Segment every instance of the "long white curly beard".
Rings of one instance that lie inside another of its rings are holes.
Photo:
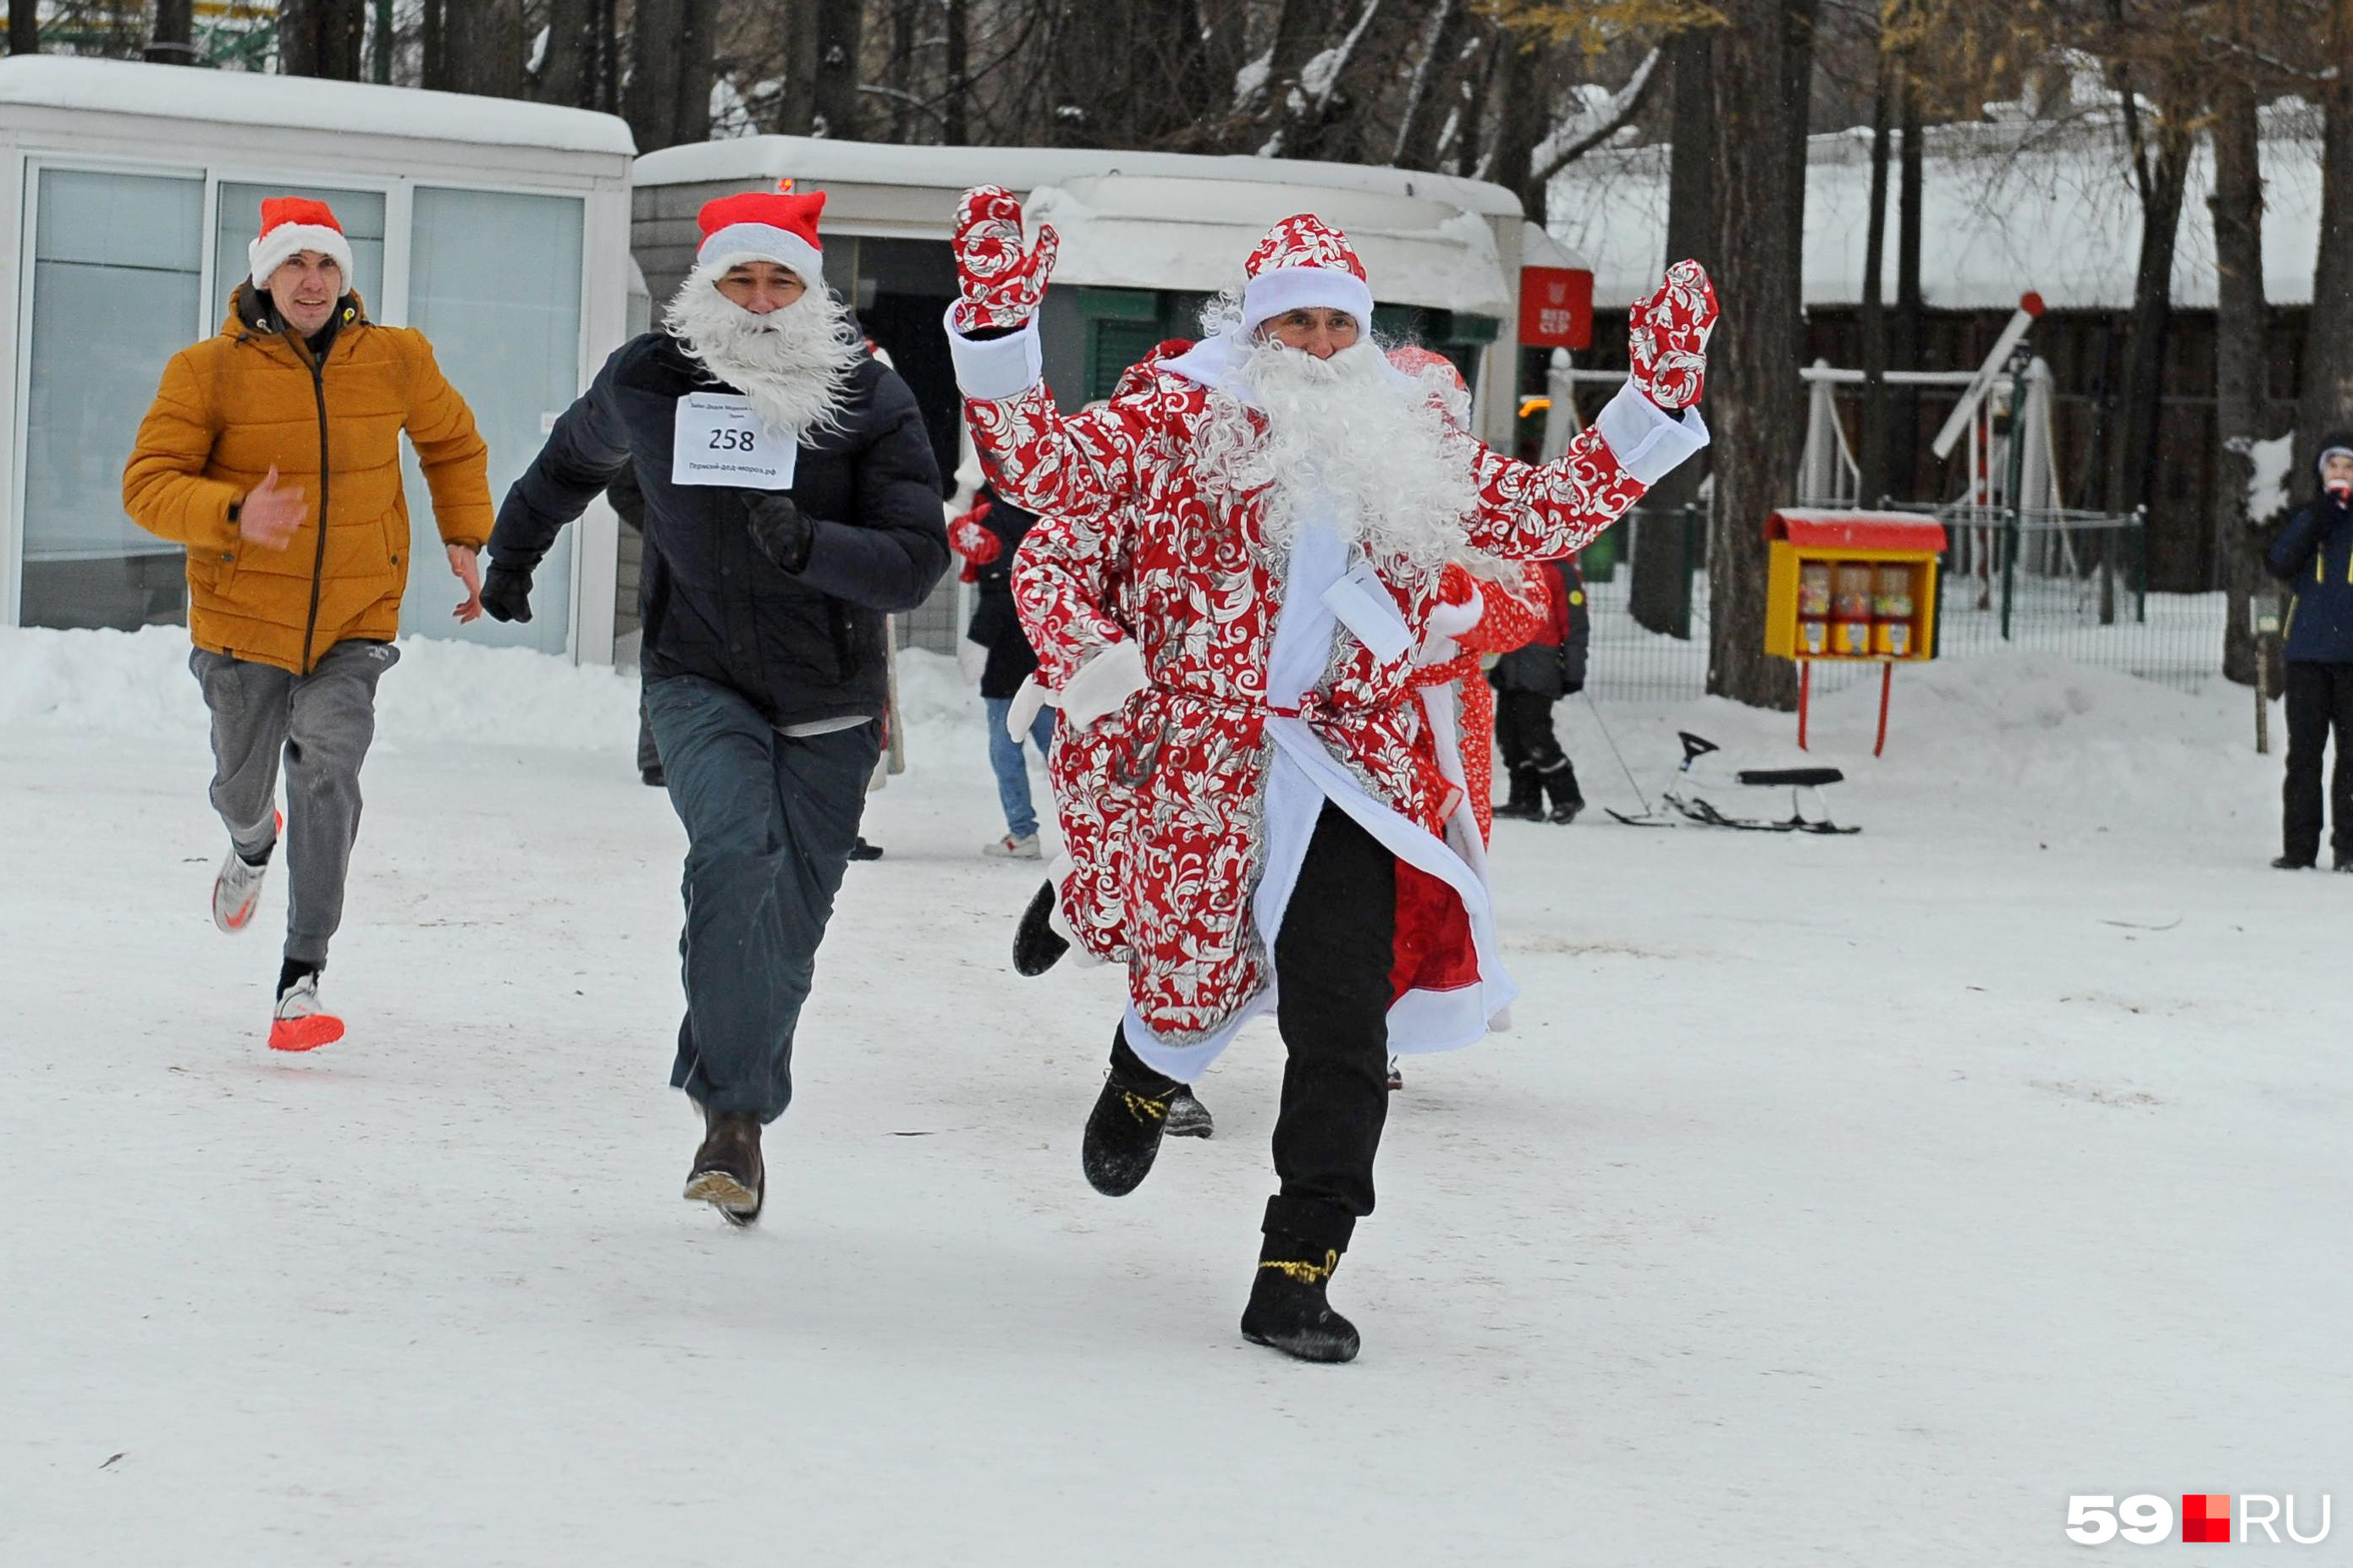
[[[1344,539],[1376,559],[1399,559],[1426,571],[1440,567],[1464,544],[1464,521],[1478,504],[1468,440],[1450,429],[1443,411],[1419,386],[1400,386],[1389,376],[1378,349],[1366,340],[1322,360],[1269,339],[1254,345],[1240,370],[1266,423],[1261,432],[1240,400],[1222,391],[1212,391],[1194,452],[1200,481],[1213,494],[1264,493],[1263,536],[1270,548],[1286,552],[1295,540],[1301,514],[1319,502],[1326,504]]]
[[[746,310],[718,291],[712,279],[700,274],[690,276],[666,311],[665,326],[681,341],[688,354],[724,382],[745,394],[764,426],[774,434],[820,432],[840,427],[850,371],[863,351],[863,343],[841,302],[823,286],[807,289],[797,301],[764,316]]]

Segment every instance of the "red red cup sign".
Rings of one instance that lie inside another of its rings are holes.
[[[1525,346],[1582,349],[1591,343],[1593,275],[1587,269],[1529,266],[1522,268],[1518,339]]]

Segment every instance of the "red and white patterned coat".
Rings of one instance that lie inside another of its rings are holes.
[[[1417,691],[1451,687],[1456,699],[1461,771],[1482,844],[1492,837],[1495,699],[1482,672],[1482,656],[1513,651],[1530,642],[1545,621],[1544,587],[1532,563],[1516,584],[1475,579],[1463,566],[1451,564],[1445,569],[1440,593],[1440,603],[1462,605],[1475,595],[1479,600],[1478,620],[1451,638],[1454,656],[1440,662],[1418,665],[1409,680]],[[1423,727],[1425,749],[1434,747],[1433,731]]]
[[[1126,960],[1135,1013],[1164,1041],[1186,1045],[1212,1037],[1267,986],[1271,962],[1250,916],[1264,845],[1262,791],[1270,761],[1266,677],[1286,564],[1262,542],[1261,497],[1205,494],[1190,456],[1210,397],[1200,384],[1163,369],[1144,389],[1074,416],[1060,415],[1041,382],[1007,398],[966,401],[974,442],[1000,494],[1040,515],[1016,561],[1014,594],[1048,689],[1058,689],[1094,654],[1133,637],[1151,684],[1085,733],[1057,742],[1056,783],[1076,870],[1062,911],[1092,952]],[[1374,563],[1411,637],[1404,653],[1382,659],[1345,629],[1335,634],[1325,679],[1303,699],[1298,716],[1371,797],[1438,835],[1447,789],[1417,745],[1419,714],[1407,694],[1440,575],[1392,560]],[[1451,446],[1472,469],[1480,504],[1466,526],[1471,547],[1512,559],[1551,560],[1584,547],[1645,491],[1596,428],[1578,436],[1560,460],[1538,468],[1457,436]],[[1461,972],[1469,937],[1451,890],[1400,866],[1397,992]]]

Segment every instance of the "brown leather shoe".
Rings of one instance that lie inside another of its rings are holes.
[[[713,1112],[705,1108],[706,1136],[697,1152],[683,1195],[687,1200],[709,1202],[731,1223],[745,1226],[758,1219],[765,1199],[765,1169],[760,1148],[761,1122],[752,1112]]]

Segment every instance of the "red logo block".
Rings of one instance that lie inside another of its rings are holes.
[[[2231,1540],[2231,1496],[2227,1494],[2183,1495],[2181,1499],[2182,1540],[2184,1543],[2229,1543]]]

